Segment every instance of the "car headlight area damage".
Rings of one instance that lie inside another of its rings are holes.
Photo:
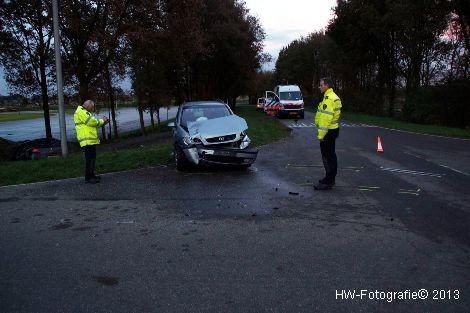
[[[219,102],[189,102],[184,104],[179,108],[175,123],[169,126],[174,127],[174,152],[176,165],[178,170],[185,169],[192,165],[227,165],[244,167],[248,167],[255,162],[259,150],[249,148],[251,140],[246,133],[248,127],[246,121],[242,118],[234,114],[226,104]]]

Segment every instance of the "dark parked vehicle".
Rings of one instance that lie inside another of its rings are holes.
[[[50,141],[45,138],[40,139],[28,140],[23,142],[19,144],[15,151],[14,160],[36,160],[44,158],[52,157],[56,157],[61,155],[61,144],[60,140],[53,138]]]
[[[246,121],[242,118],[234,114],[228,105],[222,102],[210,101],[203,101],[199,102],[188,102],[181,105],[178,110],[175,122],[168,125],[174,128],[173,134],[174,142],[174,153],[177,170],[183,170],[193,165],[226,165],[244,167],[248,167],[255,162],[259,150],[249,148],[250,140],[246,132],[248,128]]]

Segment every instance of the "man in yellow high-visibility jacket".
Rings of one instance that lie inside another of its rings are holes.
[[[337,157],[335,151],[335,142],[339,135],[339,120],[342,106],[340,98],[334,93],[332,80],[328,78],[321,78],[319,89],[324,95],[323,101],[319,103],[315,119],[315,123],[318,130],[318,138],[320,142],[321,153],[326,175],[323,179],[319,180],[318,184],[313,187],[317,190],[322,190],[331,189],[335,183],[335,179],[337,172]]]
[[[108,123],[109,119],[105,117],[98,119],[92,115],[95,105],[93,101],[87,100],[82,105],[77,107],[74,116],[74,120],[77,138],[80,145],[83,148],[85,156],[85,183],[98,183],[101,179],[95,175],[96,149],[96,145],[100,144],[100,142],[97,129],[102,126]]]

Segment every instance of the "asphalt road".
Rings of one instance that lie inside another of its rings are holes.
[[[312,114],[307,114],[305,121],[282,120],[293,129],[291,136],[277,143],[261,147],[257,162],[247,171],[214,171],[200,170],[178,174],[172,165],[104,175],[99,186],[88,185],[77,179],[0,188],[0,312],[384,312],[470,312],[470,141],[406,133],[344,122],[341,128],[337,146],[339,169],[336,188],[329,191],[314,191],[312,185],[323,173],[315,128],[311,127]],[[376,153],[377,135],[381,137],[385,153]],[[356,291],[355,299],[345,299],[343,291]],[[423,299],[412,299],[417,291]]]

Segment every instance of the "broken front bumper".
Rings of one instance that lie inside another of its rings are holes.
[[[200,145],[184,149],[183,150],[186,157],[192,164],[196,165],[200,164],[217,165],[249,165],[255,162],[258,153],[258,149],[243,149],[219,147],[210,147]]]

